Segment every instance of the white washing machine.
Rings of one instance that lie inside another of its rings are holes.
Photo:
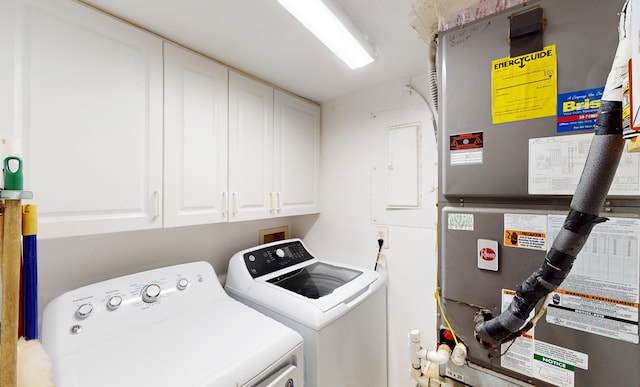
[[[42,341],[53,362],[55,386],[60,387],[231,387],[244,386],[275,387],[297,387],[303,385],[303,338],[293,330],[234,300],[225,293],[211,265],[205,262],[196,262],[137,273],[82,287],[59,296],[48,304],[44,311]]]
[[[319,259],[311,255],[300,239],[291,239],[262,245],[238,252],[230,259],[225,290],[233,297],[294,329],[304,337],[305,383],[306,387],[387,387],[386,295],[384,278],[376,271]]]

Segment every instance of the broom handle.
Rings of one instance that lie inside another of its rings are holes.
[[[0,370],[0,386],[7,387],[17,387],[17,349],[19,313],[20,277],[21,249],[21,232],[22,208],[20,200],[8,199],[5,202],[3,239],[2,250],[2,321],[0,337],[0,359],[2,359],[2,366]]]

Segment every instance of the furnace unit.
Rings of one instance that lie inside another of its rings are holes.
[[[440,371],[454,382],[477,386],[525,385],[548,386],[619,386],[640,384],[640,352],[638,341],[640,202],[640,160],[637,153],[624,153],[601,215],[610,219],[595,226],[566,280],[548,299],[548,309],[535,328],[514,341],[489,349],[479,343],[474,336],[474,315],[483,307],[498,315],[508,306],[518,285],[540,266],[565,218],[593,136],[594,121],[618,42],[618,25],[624,1],[545,0],[523,4],[438,34],[439,128],[439,237],[438,278],[445,314],[458,340],[467,345],[467,363],[461,367],[448,362]],[[442,319],[441,342],[451,341],[446,324]]]

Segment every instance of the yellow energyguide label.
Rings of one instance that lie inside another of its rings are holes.
[[[543,50],[516,57],[506,57],[492,61],[491,79],[492,85],[492,123],[496,124],[531,119],[556,115],[557,93],[557,68],[556,45],[548,45]]]

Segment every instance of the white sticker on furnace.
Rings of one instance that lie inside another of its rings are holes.
[[[575,369],[580,368],[588,371],[588,355],[583,353],[534,339],[534,330],[533,328],[512,342],[502,344],[501,349],[500,366],[506,369],[562,387],[573,387],[575,383]],[[508,289],[502,289],[502,312],[506,312],[516,292]],[[530,313],[529,319],[534,316],[535,310]]]
[[[547,232],[547,220],[546,215],[524,214],[504,214],[504,245],[510,247],[522,248],[538,250],[546,250]]]
[[[606,222],[596,225],[590,234],[589,238],[578,255],[568,276],[553,294],[545,320],[550,323],[619,340],[638,344],[639,340],[640,268],[640,220],[628,218],[611,218]],[[550,237],[555,238],[563,224],[565,216],[557,215],[548,215],[548,228]]]
[[[474,215],[466,213],[449,213],[447,218],[448,222],[448,230],[455,230],[474,231]]]
[[[514,340],[514,341],[501,344],[501,353],[504,353],[500,358],[500,366],[502,367],[528,376],[532,376],[532,366],[534,355],[534,328],[530,330]],[[509,307],[516,292],[508,289],[502,289],[501,306],[501,312],[505,312]],[[533,318],[535,314],[533,310],[528,318]]]
[[[591,142],[594,137],[593,133],[549,137],[529,139],[528,184],[528,193],[536,195],[573,195],[577,186],[588,155]],[[624,152],[615,174],[609,193],[611,195],[640,195],[640,153]]]
[[[573,387],[575,383],[575,368],[588,369],[588,355],[583,353],[536,340],[534,344],[534,350],[531,376],[555,385],[565,387]]]
[[[477,239],[477,265],[479,269],[489,270],[494,271],[499,271],[498,241],[483,239]]]

